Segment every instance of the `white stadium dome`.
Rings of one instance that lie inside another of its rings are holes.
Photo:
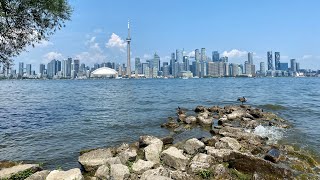
[[[106,67],[103,67],[99,68],[95,70],[92,72],[91,73],[91,77],[95,77],[99,78],[104,77],[116,77],[118,76],[118,72],[116,70]]]

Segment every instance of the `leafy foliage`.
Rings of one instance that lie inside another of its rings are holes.
[[[212,176],[212,172],[210,170],[204,169],[202,169],[198,171],[198,175],[200,175],[202,179],[208,179]]]
[[[12,63],[12,57],[19,55],[29,45],[34,46],[35,43],[39,43],[43,40],[48,40],[49,36],[53,34],[57,30],[65,26],[65,22],[70,19],[72,9],[66,0],[0,0],[0,64],[9,65]]]

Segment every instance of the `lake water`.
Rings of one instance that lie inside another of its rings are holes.
[[[214,79],[141,79],[119,80],[113,79],[99,80],[26,80],[0,81],[0,160],[19,160],[43,162],[46,167],[51,168],[61,167],[66,168],[78,167],[77,159],[80,150],[99,147],[118,145],[122,142],[132,142],[137,141],[140,135],[150,134],[162,137],[170,133],[165,129],[160,128],[161,124],[167,121],[167,117],[175,116],[177,106],[192,109],[199,104],[207,106],[235,104],[237,97],[245,96],[248,100],[248,104],[259,107],[268,108],[267,104],[280,105],[284,108],[279,108],[273,111],[278,113],[292,124],[293,128],[286,131],[284,139],[292,143],[297,143],[305,147],[316,150],[320,147],[320,78],[216,78]]]

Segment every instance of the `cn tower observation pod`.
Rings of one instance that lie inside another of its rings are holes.
[[[95,70],[92,72],[91,73],[90,77],[93,78],[114,78],[118,77],[118,72],[116,70],[106,67],[103,67],[99,68]]]

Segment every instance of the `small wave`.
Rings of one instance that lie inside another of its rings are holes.
[[[257,126],[254,130],[254,134],[258,135],[262,137],[266,137],[270,140],[269,141],[273,143],[278,141],[279,140],[283,137],[283,130],[280,128],[272,126],[270,127],[265,127],[261,125]]]

